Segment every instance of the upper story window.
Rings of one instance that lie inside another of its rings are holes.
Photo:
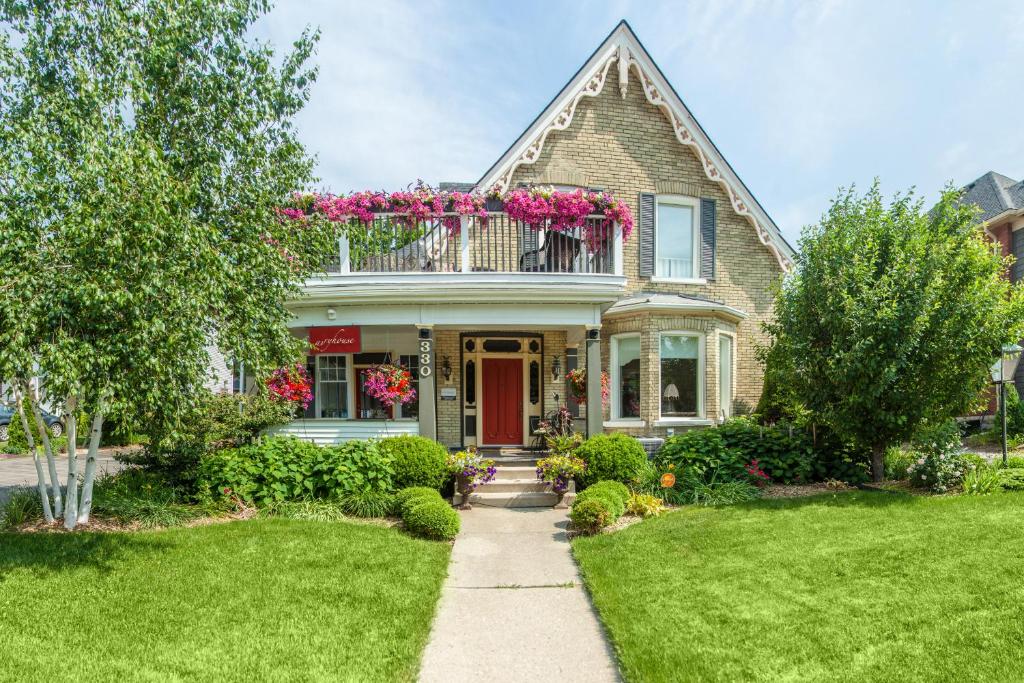
[[[698,222],[698,201],[693,198],[665,195],[657,197],[657,204],[655,233],[656,237],[655,254],[655,276],[670,279],[691,279],[699,277],[699,258],[700,252]]]

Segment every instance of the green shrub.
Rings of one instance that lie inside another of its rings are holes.
[[[913,462],[915,456],[911,451],[905,450],[896,446],[888,448],[884,457],[884,462],[885,478],[891,480],[902,480],[907,479],[910,466]]]
[[[738,451],[727,448],[722,433],[716,429],[698,429],[668,438],[656,455],[656,462],[663,470],[674,469],[678,478],[685,473],[697,478],[710,480],[715,477],[732,480],[746,479],[742,454]]]
[[[0,509],[0,529],[13,529],[28,522],[39,520],[43,518],[42,505],[38,490],[27,488],[18,488],[13,491]]]
[[[438,500],[443,502],[443,499],[437,490],[429,487],[410,487],[398,491],[395,495],[395,510],[400,515],[404,515],[408,506],[415,504],[423,500]]]
[[[196,494],[202,459],[211,453],[228,448],[237,448],[253,443],[265,429],[292,420],[294,407],[289,404],[271,400],[265,392],[250,394],[216,394],[206,391],[199,398],[191,411],[182,420],[168,421],[157,415],[138,416],[145,447],[141,450],[119,454],[118,460],[161,474],[166,482],[188,494]]]
[[[414,503],[405,505],[402,518],[407,528],[413,533],[420,536],[436,540],[453,540],[460,530],[460,519],[458,513],[446,502],[442,500],[431,500],[425,497],[417,499],[413,497]]]
[[[1011,382],[1005,386],[1006,391],[1005,400],[1007,420],[1007,434],[1012,437],[1024,435],[1024,406],[1015,387]],[[996,442],[1001,442],[1002,407],[996,413],[992,430]]]
[[[960,455],[960,457],[969,469],[987,469],[993,467],[992,463],[981,455],[975,453],[965,452]]]
[[[1002,489],[998,471],[986,467],[970,469],[963,477],[962,484],[964,493],[968,495],[985,495],[999,491]]]
[[[602,480],[610,480],[628,484],[634,483],[644,470],[647,462],[647,453],[637,439],[622,433],[613,434],[599,434],[591,437],[582,443],[576,450],[575,455],[586,463],[586,468],[579,478],[577,483],[585,487]]]
[[[613,521],[622,516],[625,512],[630,496],[628,488],[620,482],[608,480],[603,480],[592,485],[577,495],[576,501],[580,502],[595,498],[600,498],[606,501],[613,516]]]
[[[389,516],[394,512],[396,500],[393,494],[370,490],[342,494],[339,498],[339,502],[342,509],[346,514],[366,518],[373,518]]]
[[[394,472],[394,485],[397,490],[415,486],[421,486],[438,489],[444,485],[448,477],[446,462],[448,451],[446,447],[435,441],[424,437],[408,435],[380,439],[376,444],[381,452],[391,459]]]
[[[697,505],[710,506],[730,505],[755,500],[761,496],[761,490],[748,482],[736,481],[719,482],[715,481],[709,482],[698,481],[691,487],[684,490],[684,499],[688,498],[686,502]]]
[[[1016,468],[1010,469],[1002,469],[996,470],[1000,485],[1003,490],[1012,491],[1024,491],[1024,469]]]
[[[248,446],[217,451],[203,457],[199,475],[199,488],[211,496],[234,494],[244,500],[264,504],[309,497],[320,498],[370,492],[385,494],[392,491],[392,468],[389,460],[383,456],[372,441],[354,441],[335,446],[323,447],[292,437],[273,437]]]
[[[661,498],[654,495],[642,493],[631,493],[627,505],[627,510],[630,514],[641,517],[646,518],[659,516],[664,510],[664,504]]]
[[[730,451],[738,451],[740,464],[745,466],[755,460],[772,481],[789,484],[810,481],[813,471],[814,450],[812,441],[805,430],[785,424],[779,424],[769,427],[760,426],[751,419],[739,417],[729,420],[715,430],[721,435],[724,447]],[[736,479],[745,479],[741,473]]]
[[[593,534],[612,523],[613,519],[613,514],[606,499],[594,497],[581,501],[577,499],[570,511],[570,518],[574,527],[582,533]]]
[[[1006,468],[1015,469],[1024,469],[1024,457],[1018,456],[1012,456],[1007,458]],[[1000,463],[1001,466],[1001,460]]]

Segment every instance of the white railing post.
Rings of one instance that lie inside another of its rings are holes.
[[[471,220],[469,216],[460,216],[460,248],[461,272],[467,273],[471,271],[470,238],[469,231]]]
[[[338,242],[340,262],[339,260],[339,274],[347,274],[351,272],[350,253],[350,244],[347,234],[342,234],[339,238]]]
[[[613,266],[613,274],[620,276],[624,274],[623,253],[623,236],[620,222],[614,223],[614,231],[612,252]]]

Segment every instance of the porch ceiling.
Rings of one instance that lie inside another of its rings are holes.
[[[294,319],[292,325],[298,327],[333,325],[410,325],[457,329],[525,330],[530,329],[563,329],[600,324],[602,305],[595,303],[546,303],[542,302],[524,303],[420,303],[392,304],[350,303],[348,298],[337,297],[332,302],[293,307]]]

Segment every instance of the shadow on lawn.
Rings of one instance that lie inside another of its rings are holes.
[[[33,532],[29,533],[0,533],[0,585],[10,573],[17,570],[28,570],[39,576],[87,567],[105,573],[113,571],[124,556],[137,558],[163,552],[173,548],[175,544],[163,538],[146,533],[77,532],[73,533],[51,532]]]

